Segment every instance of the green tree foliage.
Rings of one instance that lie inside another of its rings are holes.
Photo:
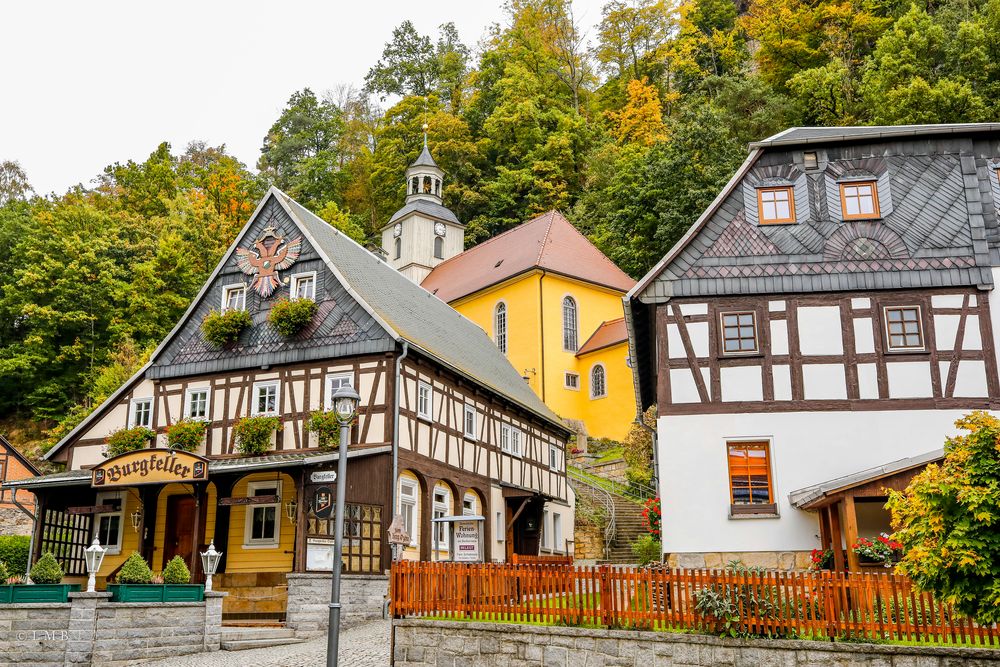
[[[985,412],[976,411],[959,420],[955,425],[969,433],[948,439],[945,446],[945,459],[941,465],[930,464],[914,478],[904,492],[891,491],[888,506],[891,511],[895,539],[904,545],[904,557],[897,567],[923,589],[934,592],[940,600],[954,604],[958,610],[983,624],[1000,623],[1000,468],[1000,420]]]
[[[0,161],[0,207],[11,202],[24,199],[32,190],[26,174],[18,162],[9,160]]]

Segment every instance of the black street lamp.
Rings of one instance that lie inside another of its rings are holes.
[[[329,605],[329,615],[327,667],[338,667],[338,657],[341,605],[340,600],[344,523],[344,509],[346,493],[347,450],[350,438],[350,426],[355,417],[360,397],[351,386],[341,386],[333,396],[333,406],[340,425],[340,433],[335,516],[335,539],[332,563],[332,580],[331,601]]]

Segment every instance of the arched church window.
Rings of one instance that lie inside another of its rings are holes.
[[[415,176],[411,180],[411,194],[417,194],[419,190],[419,178]]]
[[[494,335],[496,345],[503,354],[507,354],[507,308],[505,302],[499,302],[496,307],[494,317]]]
[[[401,255],[401,238],[397,237],[394,242],[394,259],[400,259]]]
[[[441,195],[441,180],[439,179],[435,179],[434,184],[435,182],[435,193],[439,198]]]
[[[578,349],[578,340],[577,307],[575,300],[571,297],[567,296],[563,300],[563,347],[565,351],[576,352]]]
[[[443,248],[444,238],[440,236],[436,236],[434,240],[434,257],[437,259],[443,259]]]
[[[423,192],[428,194],[432,192],[431,179],[429,176],[423,176]]]

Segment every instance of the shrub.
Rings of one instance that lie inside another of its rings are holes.
[[[269,451],[271,444],[271,434],[277,430],[282,430],[282,421],[277,416],[255,416],[242,418],[234,424],[233,429],[238,451],[245,456],[259,455]]]
[[[146,447],[155,436],[155,432],[145,427],[139,426],[126,429],[120,429],[108,435],[105,440],[106,445],[105,452],[105,457],[110,458]]]
[[[313,300],[305,298],[292,300],[282,299],[273,305],[268,318],[269,323],[282,335],[286,337],[294,336],[307,327],[312,320],[317,310],[317,304]]]
[[[5,564],[9,572],[9,576],[24,574],[27,570],[29,551],[30,553],[30,537],[26,536],[0,536],[0,561]]]
[[[649,534],[657,540],[662,540],[661,525],[662,521],[661,512],[661,505],[659,497],[646,500],[642,514],[643,524]]]
[[[645,535],[636,540],[632,545],[632,552],[637,557],[639,565],[645,566],[655,562],[659,562],[662,558],[662,546],[660,541],[656,539],[651,535]]]
[[[191,579],[191,574],[188,567],[184,561],[180,556],[174,556],[169,562],[162,572],[162,579],[164,584],[189,584]]]
[[[785,601],[776,587],[758,583],[750,583],[750,575],[763,575],[767,570],[757,567],[748,567],[740,561],[732,561],[725,566],[727,573],[736,575],[748,583],[714,584],[704,587],[695,593],[695,609],[714,624],[715,631],[722,636],[745,638],[759,636],[778,639],[786,635],[783,631],[765,629],[770,625],[767,621],[777,619],[781,614]]]
[[[6,580],[11,576],[7,569],[5,564],[0,560],[0,583],[6,582]]]
[[[330,448],[337,447],[339,443],[340,426],[339,421],[335,413],[331,411],[324,411],[318,410],[311,413],[310,418],[307,424],[308,431],[317,434],[318,445],[322,448]]]
[[[124,584],[147,584],[151,583],[153,576],[153,572],[142,556],[134,550],[117,573],[117,583]]]
[[[36,584],[59,584],[65,574],[62,569],[51,552],[46,552],[32,567],[30,571],[30,578]]]
[[[195,451],[201,445],[206,429],[206,422],[200,420],[190,419],[182,419],[172,424],[166,428],[166,433],[169,447],[189,452]]]
[[[252,325],[251,316],[244,310],[232,310],[222,313],[213,310],[207,314],[202,323],[201,328],[202,334],[207,343],[217,347],[222,347],[236,342],[244,329]]]
[[[633,423],[623,443],[623,458],[627,466],[626,471],[626,477],[630,483],[649,486],[652,482],[654,472],[653,467],[653,450],[652,433],[637,423]],[[650,428],[655,429],[656,423],[656,406],[651,406],[643,415],[643,423]]]

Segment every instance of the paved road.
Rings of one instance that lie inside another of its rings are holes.
[[[144,664],[148,667],[260,667],[315,667],[325,664],[326,652],[326,635],[299,644],[241,651],[221,651],[213,653],[200,653]],[[380,620],[367,623],[347,629],[341,635],[339,664],[345,667],[387,667],[389,663],[389,622]]]

